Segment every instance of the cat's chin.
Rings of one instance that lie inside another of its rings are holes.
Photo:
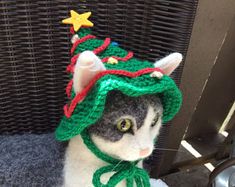
[[[141,156],[137,155],[136,156],[132,155],[121,156],[117,156],[115,155],[114,157],[120,160],[127,161],[133,161],[142,160],[148,158],[152,153],[153,152],[149,153],[149,154],[145,156]]]
[[[134,147],[134,144],[128,144],[127,146],[128,139],[124,141],[125,140],[115,142],[111,142],[104,139],[100,137],[93,134],[91,137],[93,141],[100,150],[106,154],[116,159],[124,161],[135,161],[144,159],[148,157],[152,154],[153,148],[155,146],[149,144],[147,152],[140,148],[138,146]],[[140,152],[143,151],[145,152]]]

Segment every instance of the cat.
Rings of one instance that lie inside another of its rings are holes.
[[[161,118],[163,110],[159,97],[149,95],[138,97],[133,97],[131,98],[119,92],[116,91],[109,93],[103,116],[96,124],[91,126],[88,130],[93,141],[97,145],[100,150],[113,157],[125,161],[133,161],[149,157],[154,148],[154,140],[158,135],[161,125]],[[65,161],[64,176],[65,174],[65,187],[81,186],[92,187],[92,177],[95,171],[101,167],[106,165],[106,163],[98,158],[92,153],[87,148],[83,143],[81,137],[78,135],[70,140],[66,154]],[[105,184],[112,173],[111,173],[100,180]],[[122,187],[126,186],[124,180],[116,187]],[[124,127],[121,129],[117,126],[121,123]],[[124,125],[129,123],[131,124],[127,127]],[[141,163],[139,167],[142,167]]]
[[[75,136],[68,143],[61,143],[56,141],[53,134],[33,135],[27,135],[5,136],[1,136],[0,147],[1,151],[0,158],[0,186],[5,187],[42,187],[92,187],[92,179],[94,171],[107,164],[95,156],[85,145],[82,140],[80,135]],[[146,95],[138,97],[129,97],[117,91],[113,91],[108,94],[105,109],[101,118],[87,129],[93,141],[100,150],[109,155],[122,161],[132,161],[145,158],[151,155],[154,148],[154,141],[157,137],[161,128],[163,109],[160,99],[156,96],[152,95]],[[174,53],[156,62],[157,66],[163,70],[163,72],[169,75],[179,64],[182,59],[182,54]],[[112,173],[110,173],[101,177],[102,182],[106,183]],[[121,187],[125,187],[125,181],[122,181],[116,186]],[[137,167],[142,167],[141,161]]]
[[[106,104],[102,117],[97,122],[89,127],[88,131],[92,140],[98,148],[101,151],[121,161],[136,161],[150,156],[154,148],[154,141],[157,137],[161,128],[163,111],[163,107],[159,98],[155,95],[145,95],[138,97],[130,97],[123,94],[119,91],[115,90],[108,93]],[[92,187],[92,178],[96,170],[108,164],[107,163],[96,157],[85,145],[80,135],[78,135],[70,140],[67,151],[66,150],[64,173],[64,187],[72,187],[79,186]],[[75,68],[73,78],[75,92],[78,93],[83,90],[92,78],[98,73],[105,70],[105,68],[99,57],[95,55],[92,51],[84,51],[79,56]],[[156,62],[154,67],[159,67],[164,73],[168,75],[172,73],[182,60],[182,55],[178,53],[173,53]],[[114,172],[110,172],[107,174],[101,176],[101,183],[106,184]],[[117,187],[125,187],[126,185],[125,180],[124,180],[117,184]],[[162,75],[158,72],[153,72],[151,76],[160,78]],[[139,167],[142,168],[142,163],[140,162]]]

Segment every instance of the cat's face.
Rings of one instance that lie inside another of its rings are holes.
[[[116,158],[123,160],[132,161],[148,157],[152,152],[154,148],[154,139],[158,136],[161,125],[161,119],[163,110],[160,101],[160,99],[155,96],[148,95],[139,97],[129,97],[124,95],[119,92],[111,92],[108,96],[104,112],[102,117],[97,123],[93,125],[89,128],[89,132],[94,142],[100,150]]]

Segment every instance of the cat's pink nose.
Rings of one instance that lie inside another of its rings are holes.
[[[150,152],[150,148],[143,148],[145,149],[141,149],[139,153],[139,156],[143,157],[148,155]]]

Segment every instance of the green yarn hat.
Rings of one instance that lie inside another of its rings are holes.
[[[115,43],[110,43],[108,38],[104,41],[96,38],[90,34],[90,29],[86,28],[81,28],[76,34],[77,40],[74,44],[71,52],[75,55],[72,59],[70,64],[67,69],[71,74],[70,78],[72,79],[72,75],[73,69],[79,54],[87,50],[93,51],[104,63],[107,73],[101,73],[92,80],[90,85],[90,89],[86,89],[78,96],[76,95],[74,90],[71,86],[72,82],[71,80],[66,93],[70,96],[70,102],[64,107],[65,113],[56,131],[56,138],[61,141],[68,140],[77,135],[82,133],[82,131],[91,125],[95,124],[102,116],[105,105],[107,95],[110,91],[117,90],[131,97],[136,97],[148,94],[154,94],[160,97],[164,109],[163,116],[163,122],[165,123],[172,119],[178,111],[181,105],[182,100],[182,96],[180,91],[173,80],[169,76],[165,75],[159,78],[150,76],[153,71],[161,71],[154,67],[153,63],[146,61],[142,61],[132,57],[132,53],[121,48]],[[113,58],[116,59],[115,63],[112,63]],[[79,103],[75,101],[79,99]]]

